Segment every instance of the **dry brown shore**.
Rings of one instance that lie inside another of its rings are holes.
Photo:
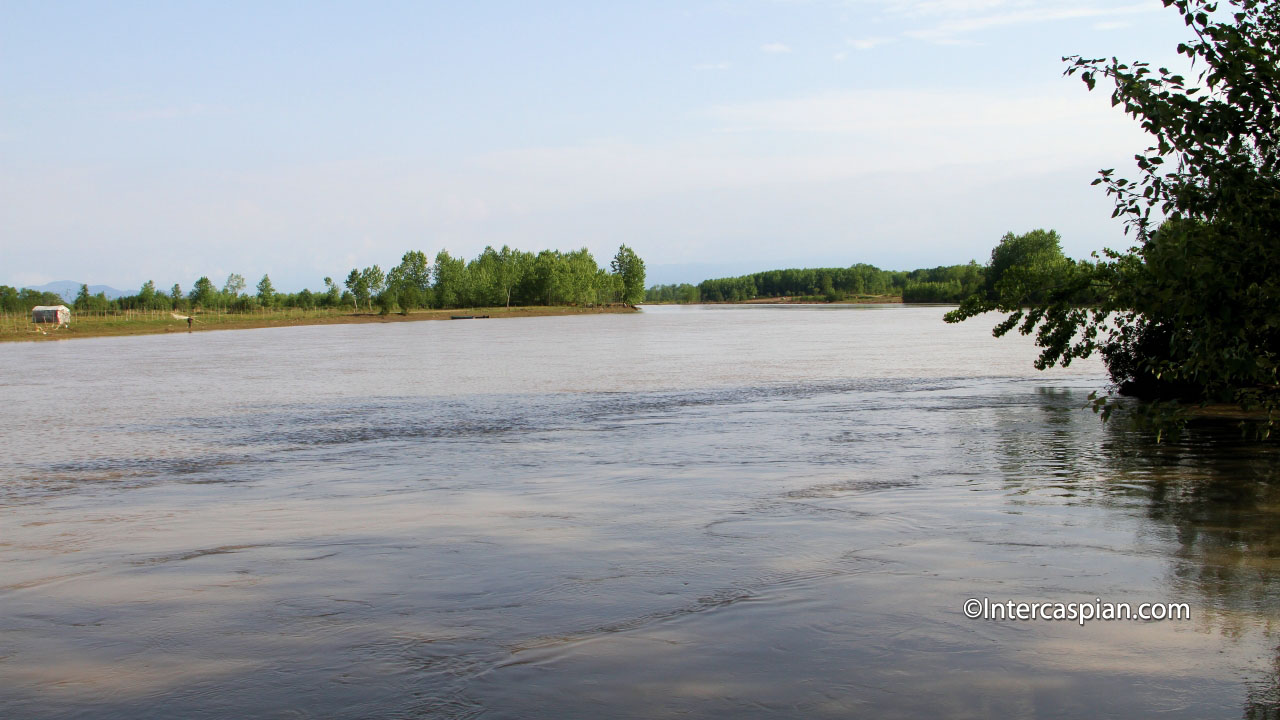
[[[597,307],[558,306],[531,306],[411,311],[408,315],[322,310],[284,310],[267,313],[194,313],[190,332],[336,324],[411,322],[429,320],[449,320],[453,316],[485,316],[495,318],[584,315],[638,312],[634,307],[617,305]],[[0,327],[0,341],[43,341],[93,337],[102,337],[189,332],[187,322],[173,317],[167,312],[101,315],[75,315],[69,327],[53,329],[32,324],[26,319],[13,320]]]

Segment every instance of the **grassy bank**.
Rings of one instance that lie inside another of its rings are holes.
[[[449,310],[415,310],[406,315],[395,313],[385,316],[373,313],[331,309],[314,309],[306,310],[294,308],[243,313],[195,313],[191,332],[310,325],[403,322],[430,320],[447,320],[454,315],[486,315],[492,318],[550,316],[636,312],[632,308],[621,305],[601,307],[553,306],[535,306],[455,309]],[[0,314],[0,341],[41,341],[77,338],[188,332],[188,322],[173,317],[169,311],[121,311],[101,314],[74,313],[70,327],[59,328],[31,323],[29,314]]]

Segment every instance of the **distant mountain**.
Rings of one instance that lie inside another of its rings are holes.
[[[78,294],[80,287],[83,283],[71,281],[57,281],[38,286],[27,286],[31,289],[41,292],[53,292],[59,295],[68,303],[73,302]],[[101,285],[91,285],[87,287],[91,296],[103,292],[110,300],[134,293],[119,290],[109,286]]]

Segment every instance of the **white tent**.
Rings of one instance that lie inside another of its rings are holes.
[[[56,306],[37,306],[32,309],[32,323],[54,323],[60,325],[65,325],[69,324],[71,317],[71,312],[69,308],[64,305]]]

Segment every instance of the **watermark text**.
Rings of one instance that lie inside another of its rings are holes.
[[[1140,621],[1191,620],[1189,603],[1151,603],[1105,602],[1097,597],[1091,602],[1022,602],[1011,600],[993,600],[989,598],[969,598],[963,605],[963,612],[967,618],[995,621],[1058,621],[1077,622],[1082,626],[1091,621]]]

